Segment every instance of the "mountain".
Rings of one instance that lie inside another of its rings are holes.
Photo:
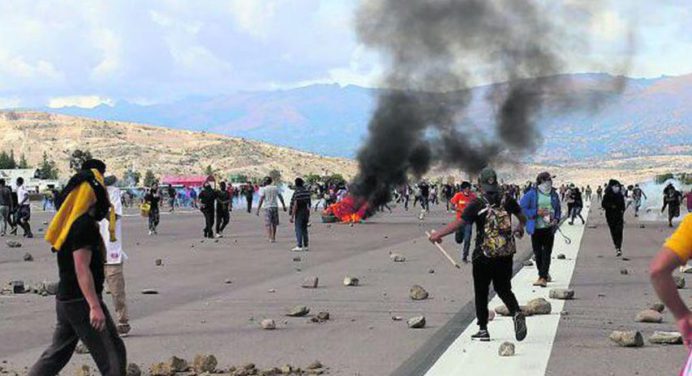
[[[260,177],[277,168],[288,179],[308,173],[325,174],[340,173],[348,177],[353,176],[356,169],[355,162],[342,158],[324,157],[310,153],[241,138],[122,122],[96,120],[65,115],[26,111],[2,111],[0,115],[0,150],[8,152],[12,149],[16,156],[25,155],[30,165],[35,166],[40,163],[44,151],[55,161],[63,178],[70,176],[69,158],[74,149],[89,150],[95,157],[105,160],[110,172],[121,178],[126,169],[133,167],[141,172],[150,169],[158,176],[170,174],[202,174],[208,165],[222,173],[238,173]]]
[[[120,102],[113,106],[102,105],[91,109],[71,107],[41,110],[98,119],[141,122],[181,129],[201,131],[254,139],[331,156],[353,157],[367,133],[368,122],[375,105],[378,89],[369,89],[356,86],[313,85],[297,89],[238,93],[212,97],[193,97],[169,103],[142,105]],[[591,101],[590,106],[593,111],[565,111],[563,107],[549,105],[537,120],[543,139],[538,150],[527,158],[530,162],[555,163],[683,153],[692,154],[692,86],[692,75],[651,79],[622,78],[625,88],[621,95],[613,95],[605,90],[614,78],[606,74],[575,74],[560,76],[571,85],[567,96],[579,101]],[[472,129],[492,129],[494,109],[483,98],[498,85],[471,88],[472,99],[465,120],[473,123]]]

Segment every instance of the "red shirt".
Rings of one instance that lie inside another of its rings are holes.
[[[454,195],[450,201],[456,208],[456,216],[457,220],[461,219],[463,212],[468,205],[469,204],[476,199],[476,195],[472,192],[467,195],[461,192],[459,192]]]

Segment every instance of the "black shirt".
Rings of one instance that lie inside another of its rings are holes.
[[[214,190],[210,189],[204,189],[200,192],[199,196],[199,200],[203,206],[203,210],[211,210],[213,211],[216,198],[216,194]]]
[[[231,196],[229,192],[220,190],[216,192],[217,204],[217,210],[222,212],[229,211],[229,208]]]
[[[479,215],[479,212],[486,208],[487,204],[480,197],[470,203],[466,208],[462,214],[462,218],[465,223],[474,223],[477,229],[476,242],[472,258],[475,259],[481,256],[485,257],[481,249],[484,238],[484,228],[486,217],[486,211]],[[518,217],[521,213],[521,208],[515,199],[507,195],[504,203],[504,207],[507,212]],[[487,200],[492,202],[495,200]]]
[[[311,205],[311,194],[308,190],[303,187],[297,187],[293,194],[291,201],[291,208],[296,204],[296,213],[305,214],[305,213],[309,214],[309,212]]]
[[[102,295],[104,279],[104,245],[99,230],[98,223],[88,215],[85,214],[76,220],[73,224],[66,240],[58,254],[57,258],[60,278],[57,295],[57,299],[61,301],[85,298],[79,286],[76,274],[74,261],[73,252],[79,249],[87,249],[92,252],[91,261],[89,267],[92,273],[96,292],[99,297]]]
[[[6,186],[5,186],[1,188],[0,189],[0,206],[12,206],[13,203],[12,198],[12,192],[10,188]]]
[[[150,204],[150,209],[154,210],[158,210],[159,208],[159,203],[161,198],[159,194],[158,193],[154,194],[150,192],[145,195],[144,200]]]

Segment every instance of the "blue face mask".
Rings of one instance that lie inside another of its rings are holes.
[[[538,188],[541,192],[545,194],[549,193],[552,189],[552,181],[545,181],[538,185]]]

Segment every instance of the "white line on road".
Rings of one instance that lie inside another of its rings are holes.
[[[571,280],[585,227],[580,224],[572,226],[566,224],[561,227],[565,235],[571,238],[571,244],[567,245],[560,234],[556,234],[550,273],[553,280],[547,288],[535,287],[531,285],[537,278],[536,266],[522,268],[512,280],[513,290],[521,306],[532,299],[542,297],[551,302],[552,314],[527,317],[528,336],[521,343],[515,340],[512,318],[498,316],[487,326],[491,336],[491,342],[472,342],[470,336],[478,330],[475,321],[468,326],[427,372],[426,376],[482,375],[486,374],[503,375],[544,376],[547,367],[565,301],[548,299],[549,290],[555,288],[567,288]],[[511,357],[499,357],[498,352],[499,345],[506,341],[514,343],[516,347],[516,354]],[[489,304],[490,310],[503,304],[497,295]],[[557,260],[556,256],[561,253],[566,255],[566,260]],[[589,210],[587,206],[583,215],[587,219]]]

